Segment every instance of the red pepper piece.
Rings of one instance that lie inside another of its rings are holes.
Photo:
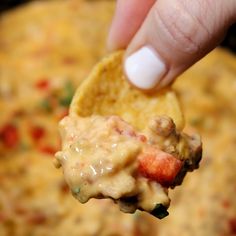
[[[12,124],[6,124],[0,131],[0,139],[3,143],[5,147],[10,148],[15,148],[19,143],[19,134],[18,130],[16,126]]]
[[[148,147],[138,156],[139,164],[139,170],[140,174],[146,177],[159,183],[163,186],[165,187],[169,187],[173,182],[175,178],[180,170],[183,164],[182,161],[179,160],[170,154],[153,147]]]
[[[45,129],[39,126],[35,126],[31,128],[30,133],[31,136],[34,141],[36,142],[38,141],[44,137],[46,132],[45,133]]]
[[[58,150],[55,148],[51,146],[41,146],[43,147],[39,147],[39,150],[43,153],[51,155],[54,155]]]
[[[49,81],[47,79],[43,79],[39,81],[35,84],[36,88],[38,88],[40,90],[45,90],[49,88]]]

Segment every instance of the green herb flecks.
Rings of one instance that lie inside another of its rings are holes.
[[[64,107],[69,107],[70,104],[72,99],[72,96],[66,96],[68,97],[61,98],[59,101],[60,105]]]
[[[203,117],[195,117],[190,120],[190,124],[194,126],[198,126],[202,125],[204,121]]]
[[[77,188],[72,189],[72,194],[74,195],[78,195],[80,192],[80,187],[75,187]]]
[[[51,112],[52,111],[52,107],[49,100],[47,99],[45,99],[41,101],[39,105],[41,109],[42,109],[47,112]]]
[[[67,81],[65,85],[64,90],[65,95],[59,99],[59,101],[60,105],[65,107],[69,107],[70,104],[72,100],[75,90],[73,84],[72,85],[71,81]]]
[[[161,204],[156,204],[156,205],[153,211],[149,213],[151,213],[151,214],[159,219],[161,219],[169,215],[169,214],[166,207]]]
[[[19,148],[23,151],[25,151],[29,150],[30,147],[29,144],[21,142],[19,147],[21,147]]]

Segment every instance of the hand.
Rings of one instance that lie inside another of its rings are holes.
[[[132,84],[141,89],[146,90],[159,89],[171,83],[179,75],[217,46],[221,41],[230,25],[236,21],[236,0],[138,0],[118,0],[115,14],[108,39],[108,46],[110,50],[114,50],[123,48],[127,48],[124,60],[124,70],[128,78]]]

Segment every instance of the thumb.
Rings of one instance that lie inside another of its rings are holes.
[[[212,0],[197,0],[193,1],[185,0],[158,0],[152,7],[141,27],[135,35],[127,49],[124,62],[124,69],[127,77],[133,85],[141,89],[147,90],[158,89],[169,84],[181,73],[188,68],[218,45],[223,38],[225,33],[228,28],[236,19],[236,0],[220,0],[216,1]]]

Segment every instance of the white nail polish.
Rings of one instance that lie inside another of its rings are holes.
[[[155,87],[162,78],[166,72],[166,67],[164,63],[156,52],[150,47],[145,46],[140,49],[131,55],[127,58],[126,57],[125,63],[124,65],[126,74],[131,83],[135,85],[137,87],[143,89],[151,89]]]

